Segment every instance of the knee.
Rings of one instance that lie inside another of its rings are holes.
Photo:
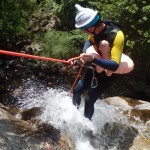
[[[99,94],[97,92],[90,90],[88,93],[88,98],[90,103],[95,103],[98,98]]]
[[[83,82],[82,82],[80,79],[78,83],[73,90],[73,93],[79,93],[83,90],[84,86]]]
[[[74,95],[78,93],[80,92],[78,91],[81,91],[76,88],[73,89],[73,93]]]

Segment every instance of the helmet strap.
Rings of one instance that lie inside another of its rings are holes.
[[[97,27],[95,26],[93,26],[94,28],[93,34],[95,35],[95,32]]]
[[[92,34],[97,35],[95,34],[96,28],[97,27],[94,27],[94,31],[92,32],[87,29],[83,29],[86,31]]]
[[[87,29],[85,29],[86,31],[91,33],[95,35],[96,35],[95,30],[96,32],[96,29],[102,21],[100,20],[99,19],[97,23],[93,25],[94,28],[93,32],[92,32]]]
[[[96,35],[95,30],[96,32],[97,27],[99,26],[102,21],[100,20],[99,19],[97,23],[93,25],[94,29],[93,34]]]
[[[94,28],[93,32],[92,32],[87,29],[83,29],[90,33],[96,35],[95,33],[96,29],[97,28],[93,26]]]

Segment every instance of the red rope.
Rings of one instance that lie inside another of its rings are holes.
[[[69,92],[69,97],[71,93],[79,77],[81,73],[83,66],[81,66],[76,78]]]
[[[22,57],[36,59],[48,61],[57,62],[65,63],[71,65],[72,61],[75,60],[82,58],[79,56],[80,57],[75,57],[68,60],[69,61],[62,60],[51,58],[44,57],[38,56],[27,54],[15,52],[3,50],[0,50],[0,54],[10,55],[13,56]],[[82,69],[82,66],[81,66],[77,76],[70,90],[69,95],[70,95],[79,77]]]
[[[48,149],[49,150],[50,150],[50,145],[46,142],[45,142]]]
[[[79,56],[77,57],[75,57],[68,60],[71,61],[76,60],[82,58]]]
[[[42,60],[55,62],[59,62],[68,64],[72,64],[68,61],[62,60],[51,58],[49,58],[38,56],[28,54],[20,53],[9,51],[4,50],[0,50],[0,54],[3,54],[8,55],[21,57],[30,58]]]

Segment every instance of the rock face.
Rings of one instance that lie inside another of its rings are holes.
[[[50,150],[48,149],[55,150],[74,150],[75,147],[73,142],[67,134],[62,134],[59,130],[55,128],[50,124],[42,123],[36,118],[42,113],[41,108],[36,107],[27,110],[23,110],[11,109],[0,104],[0,149],[5,150],[11,150],[9,149],[18,150]],[[149,150],[150,148],[150,103],[139,100],[134,100],[129,98],[119,97],[110,97],[103,100],[108,104],[113,106],[127,116],[128,120],[127,124],[121,123],[118,119],[118,122],[107,122],[101,130],[101,134],[95,134],[91,132],[87,133],[88,138],[90,143],[96,147],[104,150],[108,150],[111,146],[111,149],[132,150],[144,150],[142,149]],[[141,126],[141,129],[136,126]]]
[[[134,140],[137,136],[138,134],[138,130],[131,126],[128,126],[120,123],[114,122],[112,123],[106,123],[102,131],[103,135],[102,133],[102,140],[103,138],[105,143],[106,143],[103,147],[105,148],[103,149],[108,149],[108,146],[113,148],[125,150],[130,149],[130,147],[132,147]]]
[[[126,128],[127,131],[125,137],[127,137],[123,140],[118,142],[122,149],[139,150],[144,150],[142,149],[149,150],[150,148],[150,103],[148,102],[143,101],[139,100],[134,100],[129,98],[119,97],[110,97],[104,100],[107,102],[107,103],[116,107],[121,111],[123,112],[123,114],[127,116],[129,121],[129,126],[120,125],[115,123],[109,124],[109,123],[105,125],[103,131],[106,135],[107,132],[107,139],[109,142],[107,143],[111,143],[112,138],[113,139],[115,140],[115,135],[116,137],[120,136],[120,132],[118,132],[120,129],[120,131],[124,129],[122,128]],[[140,124],[142,129],[137,129],[136,126],[140,126]],[[118,131],[114,131],[117,130],[119,130]],[[114,147],[118,148],[115,146],[114,146]]]
[[[9,149],[18,150],[46,150],[50,147],[52,150],[61,149],[65,150],[72,149],[73,149],[73,145],[71,140],[65,135],[61,135],[59,131],[52,126],[51,125],[41,124],[36,120],[35,116],[35,112],[40,112],[40,109],[37,108],[24,111],[20,112],[20,114],[19,115],[19,111],[12,112],[9,108],[7,108],[1,104],[0,109],[0,149],[3,150],[11,150]],[[26,120],[26,121],[19,119],[17,118],[22,118]],[[15,116],[11,115],[14,114]]]
[[[130,112],[130,116],[133,120],[133,117],[139,117],[141,121],[142,122],[147,123],[145,122],[150,121],[150,103],[145,101],[140,100],[136,100],[128,98],[122,97],[110,97],[104,100],[109,104],[116,106],[120,108],[125,112],[127,113],[127,110],[129,114]]]

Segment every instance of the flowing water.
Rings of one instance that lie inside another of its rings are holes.
[[[84,107],[84,103],[83,101],[78,111],[72,104],[72,97],[68,95],[69,91],[65,91],[61,89],[51,89],[43,87],[40,82],[36,82],[31,79],[29,79],[22,82],[22,85],[18,89],[22,91],[21,95],[18,100],[18,104],[20,108],[24,108],[41,107],[43,108],[43,112],[39,119],[43,122],[49,123],[58,129],[60,129],[62,133],[66,133],[72,138],[75,143],[75,150],[101,150],[106,149],[113,150],[117,147],[116,149],[121,149],[117,142],[124,139],[124,131],[117,131],[119,136],[118,141],[108,139],[107,134],[102,133],[104,126],[109,122],[110,124],[114,122],[120,122],[123,124],[128,124],[128,119],[118,109],[113,106],[109,105],[102,100],[97,100],[95,107],[95,112],[91,122],[83,116]],[[108,147],[108,143],[110,144]],[[110,136],[113,137],[113,135]]]
[[[67,132],[74,141],[75,141],[76,145],[76,150],[94,150],[99,149],[99,139],[97,139],[101,134],[101,130],[106,122],[110,122],[114,121],[117,116],[119,116],[117,112],[116,113],[116,109],[108,105],[103,101],[98,100],[96,104],[95,115],[94,113],[93,119],[94,120],[90,121],[83,116],[83,103],[78,111],[72,104],[71,98],[72,97],[68,96],[68,92],[51,89],[49,89],[45,94],[45,108],[41,118],[42,121],[47,122],[52,124],[57,128],[61,129],[62,132]],[[91,138],[94,143],[90,143]]]

